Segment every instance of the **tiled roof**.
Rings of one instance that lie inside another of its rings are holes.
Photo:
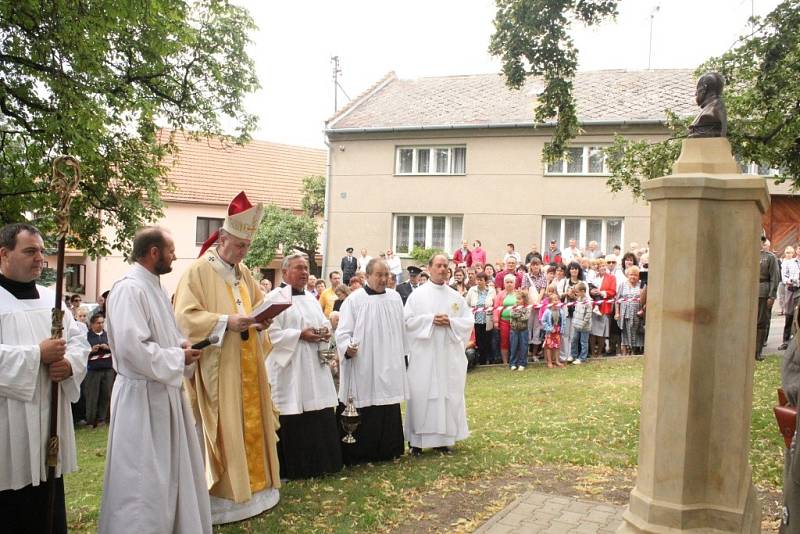
[[[227,145],[216,139],[195,141],[176,131],[175,141],[179,149],[177,164],[170,170],[168,178],[177,188],[173,191],[164,191],[163,196],[166,201],[190,202],[227,205],[234,196],[244,190],[251,202],[272,203],[287,209],[301,209],[302,178],[311,175],[324,175],[326,171],[326,150],[280,144],[254,140],[243,146]],[[169,135],[169,131],[163,131],[162,136]]]
[[[406,129],[463,126],[532,125],[536,97],[544,86],[539,78],[530,78],[520,90],[509,89],[501,75],[493,74],[436,77],[402,80],[392,73],[328,121],[328,130],[354,129],[401,128]],[[692,69],[638,71],[610,70],[581,72],[577,73],[574,83],[578,119],[583,123],[665,120],[665,108],[684,116],[690,116],[698,112],[693,99],[696,83]]]

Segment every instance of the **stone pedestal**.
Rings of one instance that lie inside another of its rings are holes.
[[[761,215],[768,207],[769,197],[765,179],[740,175],[726,138],[684,139],[681,156],[673,167],[674,174],[645,183],[644,192],[651,205],[650,258],[645,359],[642,396],[638,478],[618,533],[731,532],[743,533],[760,532],[760,505],[755,494],[748,460],[755,346]]]

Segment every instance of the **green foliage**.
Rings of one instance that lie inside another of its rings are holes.
[[[323,215],[324,211],[325,197],[325,191],[326,181],[324,176],[318,175],[308,176],[303,178],[303,189],[304,193],[301,204],[303,211],[308,217],[315,218]]]
[[[430,248],[416,247],[410,252],[410,257],[415,261],[417,265],[427,265],[431,258],[438,254],[446,254],[442,249],[438,248]]]
[[[544,147],[543,156],[548,163],[562,158],[569,141],[580,133],[572,91],[573,87],[572,80],[577,68],[577,49],[568,32],[574,20],[588,26],[596,24],[607,18],[616,16],[618,0],[596,0],[589,2],[582,0],[496,0],[497,10],[494,22],[495,30],[489,48],[491,54],[502,58],[503,70],[508,86],[515,89],[521,89],[528,75],[541,76],[544,83],[544,90],[538,97],[534,117],[536,123],[543,124],[556,120],[552,141]]]
[[[243,98],[258,87],[253,63],[245,51],[253,23],[247,11],[224,0],[165,0],[157,2],[121,2],[110,0],[79,2],[20,0],[0,3],[0,165],[0,223],[30,219],[46,233],[52,232],[56,197],[49,184],[50,163],[55,155],[71,154],[81,159],[82,181],[71,207],[72,232],[68,246],[86,250],[92,257],[109,253],[111,247],[125,248],[137,227],[160,216],[163,205],[159,191],[167,187],[165,158],[174,154],[175,146],[168,134],[159,140],[160,126],[193,131],[193,137],[213,135],[240,142],[246,141],[257,119],[244,111]],[[236,138],[224,135],[221,123],[237,125]],[[102,228],[114,230],[112,242]]]
[[[753,33],[740,39],[733,48],[719,57],[710,59],[698,69],[698,73],[713,71],[720,72],[726,79],[725,99],[729,118],[728,136],[736,153],[742,161],[753,162],[781,170],[779,181],[790,179],[800,186],[800,0],[785,0],[765,17],[752,19]]]
[[[275,257],[279,248],[286,253],[297,250],[308,255],[311,272],[317,272],[316,257],[318,247],[319,229],[317,217],[323,213],[325,198],[325,179],[321,176],[308,176],[303,179],[303,195],[301,203],[304,213],[298,215],[289,210],[270,204],[266,206],[264,216],[245,260],[246,265],[251,268],[269,264]]]

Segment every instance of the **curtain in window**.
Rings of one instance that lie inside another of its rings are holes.
[[[409,253],[410,216],[396,216],[396,248],[395,252],[400,253]]]
[[[414,232],[413,230],[414,238],[413,247],[417,247],[426,248],[426,234],[427,216],[415,216],[414,219]]]
[[[558,243],[562,242],[561,241],[561,219],[548,218],[545,222],[545,242],[542,250],[547,250],[550,240],[554,240]]]
[[[446,217],[432,217],[432,238],[431,247],[436,248],[445,249],[445,239]]]
[[[588,173],[603,173],[604,154],[602,149],[598,147],[589,147],[589,164]]]
[[[463,234],[463,217],[451,217],[450,228],[450,242],[449,247],[445,250],[450,254],[458,248],[460,248]]]
[[[436,173],[449,173],[449,149],[445,148],[443,149],[435,149]]]
[[[420,173],[430,173],[430,150],[426,149],[418,149],[417,172]]]
[[[567,149],[568,156],[567,165],[567,173],[583,173],[583,147],[574,147]]]
[[[625,248],[622,242],[622,219],[608,219],[606,222],[606,236],[605,251],[609,254],[615,245],[619,245],[624,250]]]
[[[602,233],[603,219],[586,219],[586,237],[585,244],[588,246],[589,241],[596,241],[600,247],[601,246],[602,240]]]
[[[464,147],[452,148],[453,168],[452,172],[455,174],[466,174],[466,148]],[[459,242],[461,239],[459,237]]]
[[[399,165],[398,172],[404,174],[413,172],[413,149],[399,149]]]

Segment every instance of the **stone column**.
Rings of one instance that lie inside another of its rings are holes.
[[[760,532],[760,506],[753,487],[748,459],[755,347],[761,219],[770,199],[764,178],[741,176],[726,138],[697,138],[684,140],[681,154],[673,169],[673,175],[649,181],[644,186],[645,197],[651,202],[650,256],[645,361],[642,392],[638,476],[620,532],[738,532]]]

